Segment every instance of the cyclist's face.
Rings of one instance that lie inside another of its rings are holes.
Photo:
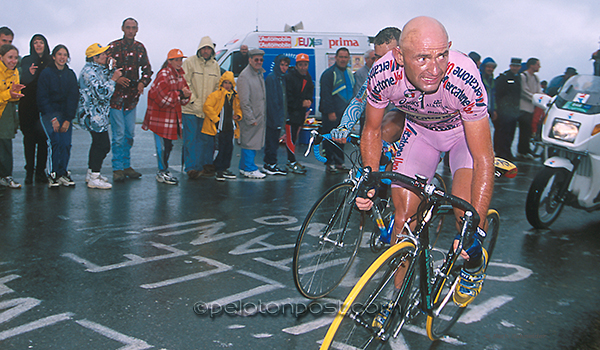
[[[398,46],[398,44],[396,40],[392,40],[388,43],[386,43],[374,46],[374,60],[378,60],[388,52]]]
[[[426,93],[433,93],[438,89],[442,79],[444,77],[448,64],[449,49],[452,43],[447,40],[445,33],[417,33],[406,39],[400,49],[395,49],[395,55],[399,63],[404,66],[405,73],[408,80],[418,89]]]

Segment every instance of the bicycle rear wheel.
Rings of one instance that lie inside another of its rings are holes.
[[[415,251],[415,245],[409,242],[401,242],[388,249],[373,263],[360,279],[347,297],[327,333],[324,339],[320,349],[379,349],[385,345],[381,338],[379,327],[374,326],[374,321],[384,306],[395,300],[398,292],[395,287],[396,272],[401,265],[408,267],[409,262]],[[386,324],[395,325],[395,320],[399,314],[398,308],[390,311]],[[409,274],[404,275],[403,284],[408,280]]]
[[[300,230],[294,250],[292,271],[295,285],[299,292],[306,298],[313,299],[324,297],[338,286],[350,267],[359,247],[365,223],[368,218],[364,212],[359,210],[355,204],[356,193],[352,192],[353,184],[347,183],[340,183],[331,188],[315,203],[306,217]]]
[[[440,284],[435,294],[433,316],[428,315],[426,327],[428,336],[431,340],[435,340],[439,339],[447,333],[449,329],[453,326],[463,313],[467,307],[460,307],[452,301],[452,296],[457,285],[457,279],[460,273],[462,266],[454,265],[446,278],[439,276],[443,281],[435,282]],[[487,214],[487,236],[483,243],[483,247],[488,251],[488,265],[495,247],[498,236],[499,226],[499,215],[496,210],[490,209]]]

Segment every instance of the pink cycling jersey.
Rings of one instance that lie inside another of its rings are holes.
[[[391,102],[406,115],[405,129],[395,158],[393,170],[411,176],[417,174],[432,177],[439,162],[441,152],[449,152],[452,173],[461,168],[472,168],[473,161],[467,146],[463,128],[463,121],[475,121],[488,117],[487,106],[487,95],[478,70],[473,61],[461,52],[450,51],[448,67],[439,88],[435,93],[425,94],[413,86],[406,78],[404,67],[398,65],[391,50],[373,65],[368,80],[367,100],[370,105],[379,109],[385,108]]]

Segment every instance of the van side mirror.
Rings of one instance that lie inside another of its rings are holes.
[[[533,95],[532,99],[532,103],[537,107],[539,107],[545,110],[548,108],[553,99],[554,98],[550,96],[545,94],[539,93],[537,93]]]

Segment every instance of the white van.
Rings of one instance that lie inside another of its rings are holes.
[[[291,62],[290,66],[295,66],[295,56],[300,53],[306,53],[310,59],[309,72],[315,82],[315,96],[311,114],[321,116],[318,111],[319,101],[319,80],[322,72],[335,63],[335,51],[341,47],[346,47],[350,51],[351,59],[349,64],[355,72],[364,65],[364,53],[371,48],[370,37],[357,33],[325,33],[303,32],[265,32],[255,31],[242,37],[234,38],[216,53],[216,58],[221,68],[231,71],[231,64],[234,53],[239,52],[240,46],[245,43],[250,49],[259,48],[265,51],[263,67],[266,71],[265,76],[271,72],[274,64],[274,60],[277,55],[283,54],[290,58]]]

